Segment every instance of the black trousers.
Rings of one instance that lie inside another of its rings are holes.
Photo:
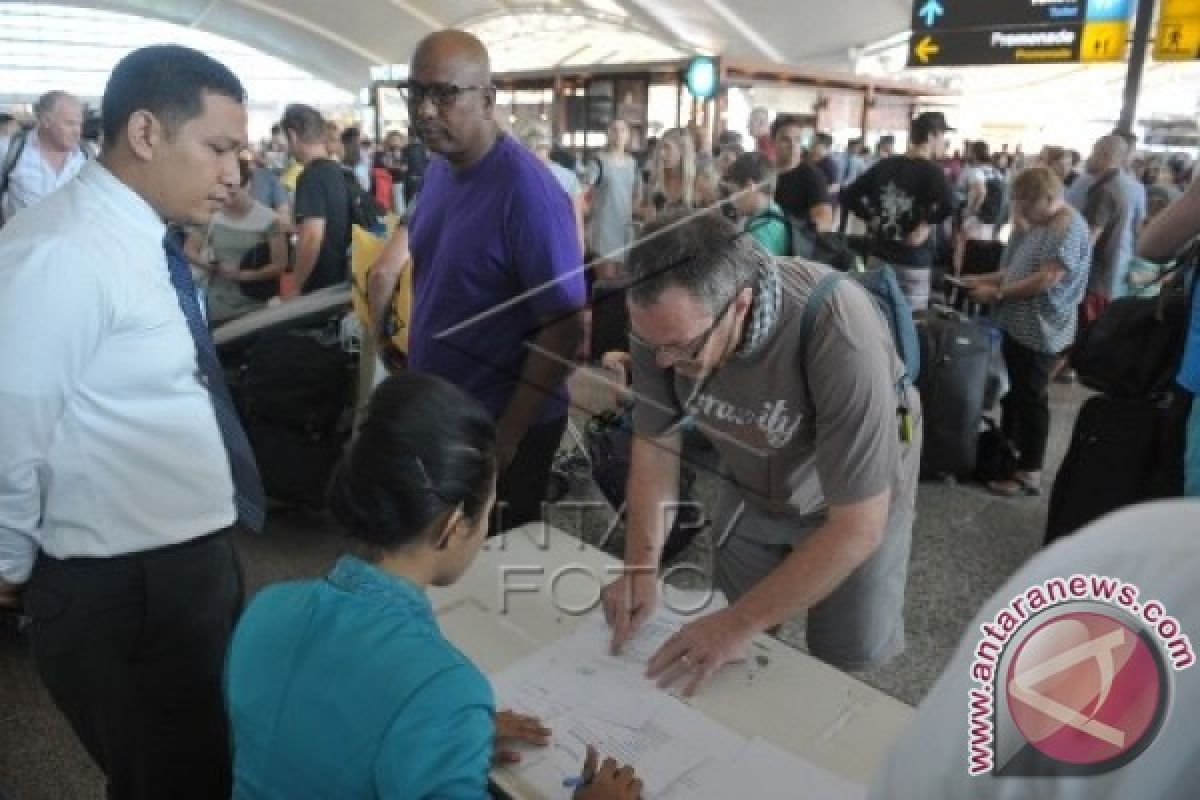
[[[1002,431],[1020,452],[1016,468],[1024,472],[1036,472],[1042,469],[1048,441],[1050,422],[1048,387],[1057,356],[1053,354],[1043,354],[1025,347],[1006,333],[1003,342],[1003,353],[1011,381],[1010,391],[1002,401]]]
[[[566,416],[532,426],[522,440],[510,465],[499,477],[497,484],[497,501],[489,526],[489,536],[543,519],[543,503],[554,458],[565,431],[567,420]]]
[[[38,561],[24,599],[33,621],[30,628],[34,659],[42,681],[94,761],[106,775],[109,800],[226,800],[231,794],[231,754],[222,691],[222,676],[227,645],[242,604],[243,586],[239,563],[228,530],[178,545],[121,557],[56,560],[43,555]]]

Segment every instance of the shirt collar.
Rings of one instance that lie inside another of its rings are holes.
[[[160,215],[148,204],[144,198],[110,172],[96,159],[91,159],[82,168],[76,180],[86,185],[121,213],[158,240],[162,240],[166,232],[166,225]]]
[[[355,556],[343,554],[327,577],[327,582],[344,591],[388,605],[410,610],[432,621],[433,617],[432,607],[427,595],[420,587],[408,580],[385,571]]]

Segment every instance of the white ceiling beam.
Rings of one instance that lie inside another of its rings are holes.
[[[788,59],[763,36],[740,16],[731,9],[721,0],[702,0],[703,3],[728,24],[747,41],[752,44],[759,53],[772,61],[780,63],[786,63]]]
[[[570,62],[590,48],[591,44],[585,44],[576,48],[555,62],[554,66],[559,67]]]
[[[389,0],[393,6],[407,13],[427,26],[434,31],[438,31],[449,27],[446,23],[407,0]]]
[[[199,28],[215,8],[220,4],[221,0],[210,0],[203,10],[196,15],[187,26],[194,29]]]
[[[626,10],[629,15],[643,26],[650,34],[668,45],[685,52],[695,52],[697,48],[694,42],[688,37],[674,24],[659,11],[658,0],[615,0],[616,3]]]
[[[230,0],[240,5],[309,32],[356,54],[362,58],[376,65],[391,64],[391,60],[360,45],[348,38],[326,28],[309,19],[258,0]]]

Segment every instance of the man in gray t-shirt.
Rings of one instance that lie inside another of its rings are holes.
[[[689,624],[650,660],[651,674],[671,683],[686,676],[688,692],[741,652],[750,639],[806,612],[808,641],[813,654],[843,669],[862,669],[883,663],[903,650],[903,601],[920,451],[921,415],[916,392],[900,383],[904,372],[886,324],[870,296],[853,281],[842,280],[815,312],[812,334],[806,341],[800,331],[808,298],[829,268],[793,259],[774,260],[726,221],[708,214],[688,221],[677,215],[656,222],[628,256],[636,434],[629,485],[626,574],[605,590],[605,608],[618,650],[657,603],[657,563],[678,483],[681,419],[690,416],[719,452],[725,473],[713,523],[718,543],[715,580],[732,605]]]

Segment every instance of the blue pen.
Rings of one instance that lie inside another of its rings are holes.
[[[563,779],[563,788],[576,789],[587,784],[588,782],[584,777],[580,776],[576,776]]]

